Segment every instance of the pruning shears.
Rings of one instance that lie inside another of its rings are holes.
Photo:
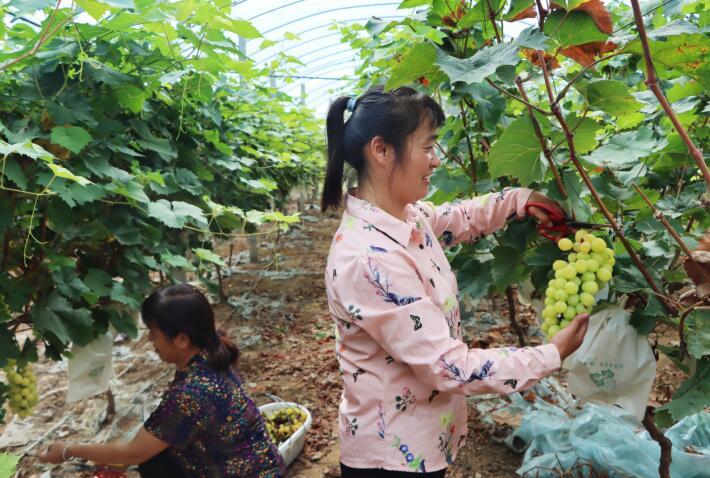
[[[535,207],[544,210],[554,224],[550,226],[538,223],[537,228],[538,233],[547,238],[553,241],[557,241],[562,238],[571,235],[575,230],[582,229],[587,229],[592,230],[611,226],[607,224],[591,223],[578,221],[570,217],[565,213],[560,213],[560,211],[548,204],[539,202],[528,202],[525,206],[525,211],[529,216],[529,207]]]

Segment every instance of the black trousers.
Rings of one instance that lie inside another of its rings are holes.
[[[412,478],[416,477],[421,478],[444,478],[446,474],[446,469],[433,472],[419,473],[387,470],[383,469],[377,469],[373,468],[367,469],[352,468],[340,463],[341,473],[341,478]]]
[[[187,478],[187,476],[174,458],[169,453],[169,448],[156,455],[138,466],[138,468],[141,478]]]

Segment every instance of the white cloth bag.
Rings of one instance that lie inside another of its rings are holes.
[[[634,414],[639,420],[643,418],[655,376],[656,362],[651,348],[646,337],[638,333],[629,323],[630,313],[623,308],[623,302],[601,310],[590,317],[588,330],[581,347],[566,359],[563,366],[569,370],[568,388],[571,393],[584,400],[600,403],[615,404]]]
[[[82,347],[73,345],[71,351],[72,355],[68,363],[69,383],[67,397],[67,403],[79,401],[107,391],[109,387],[109,382],[113,375],[112,358],[113,338],[110,333],[98,337],[90,343]]]

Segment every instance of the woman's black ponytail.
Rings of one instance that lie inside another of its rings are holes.
[[[219,370],[226,370],[233,366],[235,366],[239,357],[239,351],[236,345],[230,340],[226,336],[223,331],[218,330],[215,335],[214,344],[208,351],[207,358],[209,363],[215,368]]]
[[[340,204],[342,196],[342,184],[343,180],[345,159],[344,142],[344,114],[350,97],[340,97],[331,104],[327,117],[327,147],[328,157],[321,204],[321,210],[325,211],[329,208],[337,208]]]

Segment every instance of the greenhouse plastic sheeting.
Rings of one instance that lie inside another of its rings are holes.
[[[660,447],[639,424],[634,416],[620,408],[612,406],[587,404],[570,418],[560,408],[553,406],[540,406],[536,403],[528,413],[524,415],[519,428],[513,435],[513,444],[529,444],[521,467],[516,472],[525,477],[560,477],[559,470],[578,470],[577,476],[589,476],[589,466],[606,471],[610,477],[657,477],[660,458]],[[683,419],[667,431],[666,436],[673,442],[671,472],[671,478],[707,478],[710,474],[710,414],[701,412]]]

